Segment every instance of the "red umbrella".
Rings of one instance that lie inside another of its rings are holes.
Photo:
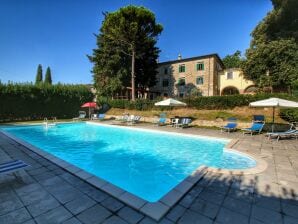
[[[94,102],[86,102],[88,103],[84,103],[81,107],[86,107],[93,108],[97,107],[97,104]]]
[[[91,108],[96,108],[97,106],[98,105],[94,102],[88,102],[84,103],[81,107],[85,107],[83,108],[88,107],[89,109],[89,119],[91,115],[90,107]]]

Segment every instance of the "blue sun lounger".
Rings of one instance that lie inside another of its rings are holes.
[[[157,121],[157,125],[161,126],[162,125],[166,125],[166,120],[168,120],[164,117],[163,117],[159,118],[159,120]]]
[[[223,130],[229,131],[227,132],[230,133],[230,131],[236,131],[237,125],[237,119],[235,118],[230,118],[229,117],[228,122],[225,126],[221,127],[221,132],[223,132]]]
[[[15,173],[15,172],[25,168],[29,166],[29,165],[24,162],[21,160],[14,160],[12,161],[11,161],[3,163],[0,164],[0,174],[4,174]]]
[[[248,133],[250,133],[252,136],[254,132],[255,133],[260,134],[264,126],[264,123],[253,123],[251,127],[250,128],[246,128],[242,129],[243,133],[243,134]]]

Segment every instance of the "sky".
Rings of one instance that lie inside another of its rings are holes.
[[[266,15],[272,8],[271,0],[133,0],[0,0],[0,82],[34,82],[38,64],[42,64],[44,72],[48,66],[52,69],[52,82],[92,84],[92,66],[87,57],[96,46],[96,39],[94,34],[98,34],[104,17],[102,13],[115,11],[121,7],[131,5],[145,6],[155,14],[157,22],[163,25],[164,29],[158,39],[158,46],[161,50],[159,61],[175,60],[180,52],[183,58],[198,56],[206,54],[217,53],[221,58],[238,50],[244,52],[249,47],[251,31]]]

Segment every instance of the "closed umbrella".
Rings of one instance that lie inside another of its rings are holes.
[[[186,103],[184,103],[180,101],[170,98],[167,99],[156,103],[155,102],[155,106],[186,106]]]
[[[273,133],[274,126],[275,108],[298,108],[298,103],[293,101],[286,100],[278,98],[270,98],[268,99],[262,100],[253,102],[248,105],[251,107],[271,107],[273,108],[272,113],[272,131]]]
[[[94,102],[88,102],[84,103],[81,107],[85,108],[88,107],[89,109],[89,119],[91,116],[91,108],[96,108],[97,106],[98,105]]]

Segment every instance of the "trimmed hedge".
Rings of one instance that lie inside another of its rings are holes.
[[[248,106],[250,102],[253,102],[259,100],[266,99],[270,97],[277,97],[297,101],[298,97],[291,96],[287,94],[257,94],[255,95],[239,95],[221,96],[199,97],[194,97],[179,99],[181,101],[185,102],[188,107],[199,109],[214,109],[218,110],[225,109],[232,109],[236,107],[244,106]],[[116,108],[126,109],[145,110],[150,110],[155,108],[154,103],[162,99],[151,100],[143,99],[139,99],[134,102],[127,100],[119,100],[121,99],[109,100],[99,99],[99,104],[108,103],[111,107]],[[160,110],[164,108],[169,109],[173,109],[169,107],[159,107]]]
[[[0,121],[27,120],[33,120],[42,119],[45,117],[70,118],[77,116],[81,105],[85,102],[91,101],[93,99],[93,95],[87,87],[83,85],[65,85],[61,84],[53,85],[34,85],[30,83],[20,84],[11,83],[5,84],[0,83]]]

